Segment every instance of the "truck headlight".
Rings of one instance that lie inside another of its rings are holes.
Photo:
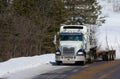
[[[60,52],[56,52],[56,55],[60,55],[61,53]]]
[[[80,55],[84,53],[83,52],[79,52],[76,54]]]
[[[56,55],[61,55],[61,53],[59,48],[57,48],[55,52]]]

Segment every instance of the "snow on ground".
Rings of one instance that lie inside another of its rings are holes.
[[[101,26],[99,30],[100,30],[98,33],[98,38],[99,44],[103,47],[101,48],[105,49],[107,45],[106,42],[106,35],[107,37],[108,44],[110,49],[112,49],[112,48],[117,50],[116,54],[116,58],[119,59],[120,57],[120,19],[119,21],[120,17],[120,0],[117,0],[117,2],[114,0],[109,0],[111,1],[107,0],[99,0],[100,4],[103,6],[102,13],[104,17],[105,15],[106,19],[106,23]]]
[[[9,60],[5,62],[1,62],[0,65],[0,78],[8,77],[8,79],[29,79],[34,76],[37,75],[39,75],[43,73],[57,69],[59,69],[64,67],[66,66],[57,66],[53,65],[55,64],[55,55],[53,54],[44,54],[46,55],[36,56],[30,57],[26,57],[14,58]]]

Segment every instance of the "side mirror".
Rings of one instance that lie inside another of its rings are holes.
[[[57,40],[57,36],[55,34],[54,37],[53,44],[56,45]]]

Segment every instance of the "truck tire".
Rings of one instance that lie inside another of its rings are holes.
[[[112,59],[112,54],[110,54],[110,62]]]
[[[108,56],[109,55],[105,55],[105,61],[109,61]]]
[[[108,55],[103,55],[102,58],[103,61],[108,61]]]
[[[78,65],[83,65],[81,66],[85,65],[85,61],[76,61],[75,64]]]
[[[111,59],[111,54],[108,54],[108,61],[112,60]]]
[[[56,65],[60,65],[62,63],[60,61],[56,61]]]
[[[105,61],[105,55],[102,55],[102,60]]]
[[[115,60],[115,56],[116,55],[112,54],[112,60]]]
[[[81,61],[81,65],[83,66],[87,63],[85,61]]]

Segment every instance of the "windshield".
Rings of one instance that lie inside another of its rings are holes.
[[[60,35],[60,40],[63,41],[83,41],[83,35]]]

